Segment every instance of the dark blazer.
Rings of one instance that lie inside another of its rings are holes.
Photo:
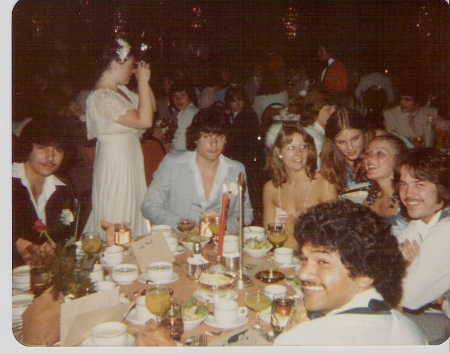
[[[21,256],[18,252],[15,243],[20,238],[28,240],[35,244],[43,244],[46,240],[45,236],[39,237],[40,233],[33,229],[34,224],[38,219],[37,215],[27,189],[21,182],[20,178],[12,178],[12,236],[13,268],[24,264]],[[61,212],[65,208],[73,209],[73,199],[67,186],[59,185],[51,196],[47,202],[45,209],[46,210],[47,226],[50,230],[58,226],[58,231],[49,234],[56,243],[60,243],[74,235],[74,231],[75,221],[69,226],[62,226],[60,219]]]

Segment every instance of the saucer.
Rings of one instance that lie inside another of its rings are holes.
[[[213,315],[209,315],[204,322],[205,323],[209,326],[216,328],[225,330],[230,329],[234,329],[242,326],[248,323],[248,318],[247,316],[243,316],[239,317],[237,321],[233,323],[220,323],[216,322],[214,317]]]
[[[128,334],[127,335],[127,340],[123,346],[129,347],[131,346],[135,346],[136,342],[136,339],[134,335]],[[93,338],[89,337],[83,341],[81,346],[86,347],[95,347],[92,341],[92,339]]]
[[[145,326],[145,325],[148,320],[147,321],[143,321],[136,318],[136,309],[132,309],[126,317],[125,319],[129,322],[134,325],[141,326]],[[153,316],[149,319],[149,321],[157,317],[152,315],[154,314],[150,314]]]
[[[206,302],[207,300],[211,303],[215,303],[216,299],[212,292],[209,291],[204,289],[197,289],[193,294],[196,299],[200,301]],[[219,294],[217,299],[222,300],[222,299],[227,300],[232,300],[236,299],[238,295],[236,291],[232,290],[228,290],[230,291],[223,292]]]
[[[299,259],[294,257],[293,260],[294,261],[290,264],[282,264],[276,263],[279,264],[279,268],[283,268],[287,269],[288,268],[292,268],[297,266],[300,265],[300,261]],[[270,261],[276,262],[274,260],[274,256],[272,256],[267,259]]]
[[[177,251],[171,253],[176,256],[179,255],[183,254],[186,250],[186,248],[182,245],[178,245]]]
[[[167,284],[172,283],[178,280],[179,278],[179,276],[175,271],[170,279],[158,280],[153,281],[148,283],[149,284]],[[146,273],[145,272],[141,274],[140,274],[138,278],[138,280],[140,283],[147,284],[147,282],[148,278]]]

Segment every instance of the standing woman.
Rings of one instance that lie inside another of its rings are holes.
[[[392,230],[394,235],[398,235],[402,229],[407,226],[407,222],[402,211],[398,195],[394,183],[394,174],[399,172],[399,167],[409,154],[409,150],[406,144],[398,137],[394,135],[379,135],[370,141],[365,152],[364,162],[367,173],[367,177],[370,181],[368,195],[363,205],[370,207],[377,214],[390,220],[393,227]]]
[[[332,114],[326,125],[324,143],[321,155],[322,165],[321,170],[323,177],[336,187],[336,190],[341,194],[353,190],[367,187],[368,183],[366,175],[363,157],[368,141],[372,138],[374,134],[366,128],[366,123],[362,116],[355,110],[347,108],[340,108]],[[367,195],[366,191],[358,201],[362,202]]]
[[[154,96],[149,84],[151,73],[149,65],[142,61],[135,64],[135,59],[130,52],[131,47],[124,39],[116,39],[111,47],[104,51],[103,56],[105,66],[100,76],[87,100],[86,114],[88,139],[97,138],[97,149],[94,167],[92,198],[92,210],[85,227],[84,231],[98,231],[104,239],[104,231],[101,226],[102,220],[110,223],[129,222],[133,235],[144,235],[150,231],[150,224],[142,215],[139,208],[146,191],[143,157],[140,142],[140,138],[145,131],[152,126],[154,110],[156,106]],[[134,73],[136,77],[138,86],[138,95],[126,87]]]
[[[288,236],[285,246],[296,247],[296,241],[293,235],[294,227],[297,218],[309,208],[323,202],[336,201],[338,197],[335,187],[323,178],[320,172],[317,172],[317,159],[314,141],[301,127],[290,125],[274,124],[268,132],[268,139],[274,142],[266,141],[271,146],[269,157],[269,164],[271,179],[265,185],[263,191],[263,204],[264,212],[263,219],[264,227],[267,228],[268,223],[284,223]],[[277,125],[280,130],[276,131]]]

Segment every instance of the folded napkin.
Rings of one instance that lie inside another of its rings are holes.
[[[170,336],[168,331],[153,320],[149,320],[144,329],[138,337],[137,342],[137,346],[176,346],[176,342]]]
[[[52,345],[60,340],[60,319],[61,305],[64,301],[64,296],[60,293],[58,300],[54,301],[52,292],[53,286],[42,293],[39,297],[34,299],[30,305],[22,315],[23,325],[22,336],[24,345]]]

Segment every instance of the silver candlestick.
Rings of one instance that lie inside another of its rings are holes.
[[[243,274],[243,238],[244,216],[244,204],[243,204],[245,185],[245,173],[241,172],[238,178],[239,202],[239,258],[238,279],[236,285],[238,289],[242,289],[253,284],[253,283],[249,276]]]

